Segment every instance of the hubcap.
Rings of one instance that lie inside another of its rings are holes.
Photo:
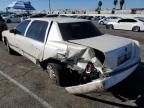
[[[140,29],[137,27],[135,27],[135,31],[138,31]]]
[[[56,80],[56,76],[52,66],[50,65],[48,65],[47,68],[47,70],[49,74],[50,79]]]

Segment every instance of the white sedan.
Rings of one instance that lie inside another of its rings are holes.
[[[3,17],[5,21],[5,22],[10,23],[17,23],[21,22],[21,18],[17,15],[8,15],[10,16]]]
[[[129,30],[136,31],[134,32],[144,31],[144,21],[141,19],[140,19],[136,18],[138,19],[134,18],[136,19],[130,18],[124,18],[126,19],[122,19],[116,22],[111,22],[107,23],[106,28],[111,29],[116,29]]]
[[[98,21],[98,23],[104,25],[105,23],[105,25],[110,22],[116,22],[121,19],[123,19],[121,17],[111,16],[110,17],[106,17]]]
[[[140,53],[139,42],[135,40],[114,36],[101,33],[94,24],[90,21],[82,19],[70,18],[31,18],[33,19],[28,19],[19,24],[15,29],[9,30],[2,32],[3,41],[7,46],[9,54],[12,54],[13,50],[28,58],[30,60],[35,63],[40,63],[43,68],[48,70],[49,75],[51,79],[55,80],[59,85],[68,84],[65,89],[70,93],[77,94],[91,92],[95,91],[100,92],[98,91],[103,91],[115,85],[130,75],[136,69],[139,64],[140,60]],[[72,84],[71,81],[75,81]]]

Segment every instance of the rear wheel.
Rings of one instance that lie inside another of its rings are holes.
[[[102,25],[104,25],[104,22],[102,21],[99,23]]]
[[[10,21],[8,18],[7,23],[11,23],[11,19]]]
[[[140,30],[140,27],[136,26],[134,27],[133,27],[132,31],[137,32],[141,31]]]
[[[63,84],[63,76],[65,75],[61,74],[64,72],[64,69],[62,65],[58,63],[48,63],[47,68],[48,73],[50,78],[51,79],[58,85],[62,86]]]

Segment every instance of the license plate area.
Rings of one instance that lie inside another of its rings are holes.
[[[129,53],[126,53],[122,55],[118,56],[118,59],[117,62],[118,60],[117,65],[121,65],[122,64],[131,58],[131,52],[127,52]]]

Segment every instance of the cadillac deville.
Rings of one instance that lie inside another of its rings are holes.
[[[68,76],[74,75],[77,77],[73,77],[73,80],[79,82],[64,87],[68,92],[74,94],[78,94],[92,92],[98,92],[106,90],[111,87],[117,84],[121,81],[127,77],[138,67],[140,60],[140,51],[139,42],[135,40],[110,35],[101,33],[93,23],[87,20],[82,19],[64,18],[31,18],[33,19],[28,19],[19,24],[15,29],[7,30],[2,33],[2,38],[4,43],[7,47],[9,53],[11,54],[15,51],[24,56],[36,64],[39,63],[43,68],[47,69],[50,78],[54,80],[57,84],[62,85],[67,82],[64,79]]]

